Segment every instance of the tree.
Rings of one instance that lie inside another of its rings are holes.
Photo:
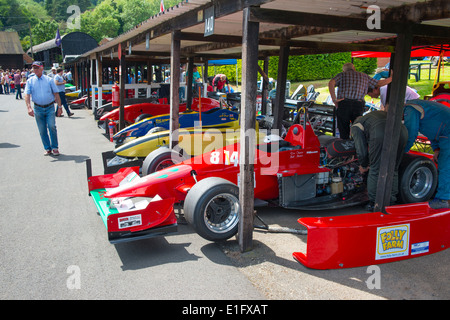
[[[56,21],[52,20],[50,21],[39,21],[33,28],[32,26],[33,43],[36,44],[42,43],[44,42],[55,38],[56,32],[58,28],[58,24]]]

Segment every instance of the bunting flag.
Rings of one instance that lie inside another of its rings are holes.
[[[59,30],[59,29],[58,27],[56,34],[55,41],[55,43],[59,48],[61,44],[61,38]]]
[[[165,11],[163,0],[161,0],[160,5],[160,13]]]

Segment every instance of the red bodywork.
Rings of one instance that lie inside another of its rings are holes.
[[[130,123],[134,123],[137,117],[142,114],[147,114],[153,116],[161,115],[170,113],[170,104],[141,103],[139,104],[128,105],[124,107],[124,115],[125,121]],[[201,111],[207,111],[216,107],[220,107],[220,103],[216,100],[208,98],[201,98]],[[104,115],[100,119],[100,121],[106,121],[110,120],[117,121],[119,120],[119,108],[118,108]],[[199,98],[194,98],[191,108],[192,110],[199,111]],[[188,104],[184,103],[179,105],[179,111],[182,112],[186,111],[187,105]]]
[[[429,254],[446,249],[450,244],[450,210],[446,209],[436,210],[430,209],[427,203],[395,206],[386,208],[387,214],[379,212],[357,215],[337,216],[322,218],[303,218],[298,221],[308,229],[307,253],[294,252],[294,258],[309,268],[326,269],[353,267],[395,261]],[[104,198],[132,197],[159,197],[168,202],[159,204],[163,207],[169,202],[175,203],[184,201],[188,192],[198,181],[210,177],[220,177],[237,185],[240,171],[239,160],[240,144],[236,143],[201,155],[143,177],[132,182],[118,186],[119,182],[132,171],[138,172],[138,168],[122,168],[118,173],[103,176],[89,177],[89,192],[99,189],[113,187],[102,194]],[[320,144],[310,125],[303,126],[296,124],[290,128],[285,140],[294,148],[277,152],[268,152],[268,145],[257,145],[254,160],[255,183],[254,192],[255,199],[267,200],[279,198],[279,183],[277,177],[312,174],[331,171],[320,164]],[[395,250],[391,253],[389,245],[383,250],[378,249],[385,244],[380,242],[385,240],[400,241],[396,245],[403,241],[401,251]],[[174,222],[172,212],[167,211],[167,221],[159,221],[161,225]],[[148,207],[141,214],[153,215],[152,209]],[[130,228],[126,231],[131,232],[143,230]],[[391,232],[383,235],[383,231]]]
[[[450,245],[450,209],[442,209],[436,210],[430,208],[427,203],[416,203],[418,204],[400,205],[386,208],[386,215],[379,212],[368,213],[359,215],[313,218],[302,218],[297,221],[308,228],[307,250],[306,254],[299,252],[293,252],[294,258],[309,268],[322,269],[348,268],[379,264],[412,258],[434,253],[447,249]]]
[[[112,94],[110,93],[103,93],[102,96],[103,99],[107,101],[105,102],[108,103],[112,101]],[[79,99],[74,100],[69,103],[73,104],[84,104],[87,98],[87,96],[86,96]],[[98,99],[98,95],[97,94],[95,98]]]

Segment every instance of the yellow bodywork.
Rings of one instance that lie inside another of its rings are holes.
[[[193,128],[185,128],[179,129],[178,147],[184,150],[185,153],[191,156],[195,156],[224,147],[224,146],[238,142],[240,138],[240,130],[239,121],[229,122],[227,127],[215,128],[210,127],[206,128],[199,127]],[[168,146],[170,141],[170,131],[166,130],[146,135],[133,140],[115,149],[114,153],[119,156],[129,158],[145,158],[151,152],[162,146]],[[259,132],[258,122],[255,130],[256,143],[262,143],[266,133]]]

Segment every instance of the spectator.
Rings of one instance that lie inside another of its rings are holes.
[[[392,78],[385,79],[377,81],[366,74],[356,71],[354,65],[351,63],[347,63],[343,65],[343,71],[329,81],[329,89],[331,98],[337,109],[336,113],[337,117],[337,125],[342,139],[349,139],[350,135],[350,124],[354,122],[357,117],[362,116],[365,105],[364,97],[367,93],[369,89],[386,85],[392,81]],[[338,86],[337,99],[335,90]]]
[[[231,92],[229,82],[225,74],[217,74],[214,78],[212,82],[213,90],[217,92],[217,91],[221,92]],[[226,87],[229,90],[227,91],[226,91]]]
[[[56,85],[54,80],[43,74],[43,63],[39,61],[34,61],[32,65],[35,75],[28,79],[25,90],[25,101],[29,115],[35,118],[45,151],[44,155],[52,155],[59,156],[58,141],[57,134],[56,121],[54,109],[54,103],[57,102],[58,108],[57,115],[59,116],[62,112],[62,108],[60,99]],[[34,110],[31,106],[31,99],[34,104]]]
[[[75,114],[71,113],[65,96],[65,86],[66,82],[63,77],[63,69],[57,69],[57,74],[54,79],[55,79],[55,83],[57,87],[59,96],[62,104],[64,107],[67,113],[68,117],[70,117],[74,115]],[[61,112],[61,117],[63,116]]]

